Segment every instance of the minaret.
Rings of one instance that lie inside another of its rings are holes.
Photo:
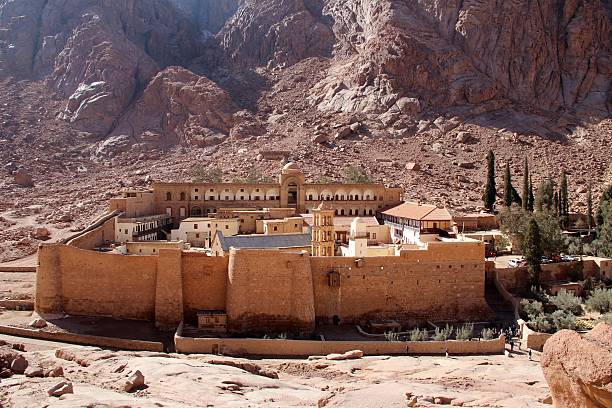
[[[317,208],[312,210],[313,215],[312,236],[312,256],[335,256],[335,234],[333,221],[334,211],[329,204],[322,202]]]

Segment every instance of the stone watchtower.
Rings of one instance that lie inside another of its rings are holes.
[[[335,234],[333,221],[334,211],[330,205],[322,202],[317,208],[312,210],[313,215],[312,234],[312,256],[335,256]]]

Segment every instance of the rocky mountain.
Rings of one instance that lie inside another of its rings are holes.
[[[0,0],[0,159],[7,164],[3,185],[10,193],[1,208],[11,208],[16,201],[43,197],[69,178],[72,191],[91,186],[91,180],[79,184],[85,168],[128,185],[140,182],[133,172],[150,170],[161,158],[178,165],[159,168],[148,179],[189,179],[192,165],[223,168],[229,180],[254,170],[275,176],[279,163],[256,160],[261,150],[287,150],[313,177],[340,178],[347,164],[361,164],[377,181],[404,186],[408,195],[468,210],[476,210],[483,173],[482,162],[486,149],[497,151],[501,166],[507,160],[518,175],[524,156],[532,158],[535,181],[566,168],[577,185],[572,193],[578,209],[585,204],[585,183],[592,180],[596,193],[608,176],[612,103],[611,8],[606,0],[358,0]],[[30,172],[38,189],[19,189],[13,182],[13,171]],[[422,171],[416,172],[404,168],[407,162],[418,162]],[[101,190],[118,188],[103,182]]]

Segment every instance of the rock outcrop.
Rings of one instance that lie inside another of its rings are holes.
[[[290,65],[309,57],[330,55],[335,41],[333,32],[328,24],[328,20],[322,14],[323,0],[308,1],[300,0],[264,0],[262,1],[246,1],[228,21],[218,35],[219,43],[225,54],[228,61],[232,64],[241,66],[266,65],[274,66],[283,65]]]
[[[551,392],[554,406],[558,408],[593,407],[607,407],[612,406],[612,326],[605,323],[601,323],[589,333],[583,337],[571,330],[563,330],[557,333],[545,343],[541,364]]]
[[[574,0],[560,6],[553,0],[538,2],[499,2],[487,0],[478,3],[424,0],[417,1],[367,0],[362,2],[346,1],[328,1],[324,12],[334,18],[334,29],[339,45],[347,57],[339,59],[313,93],[313,100],[321,109],[329,111],[382,111],[391,107],[399,96],[415,97],[432,107],[475,104],[502,98],[547,110],[575,107],[606,112],[610,110],[610,43],[606,40],[612,33],[606,9],[602,2]]]
[[[178,67],[169,67],[157,74],[148,85],[141,96],[113,131],[112,136],[116,139],[125,141],[120,148],[125,149],[132,147],[155,148],[174,145],[178,143],[196,146],[203,146],[215,144],[227,137],[234,123],[233,114],[238,110],[228,93],[206,77],[198,75],[184,68]],[[101,145],[100,153],[109,147],[107,141]]]

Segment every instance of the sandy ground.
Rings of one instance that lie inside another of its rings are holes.
[[[30,273],[14,272],[0,272],[0,299],[21,300],[26,299],[33,300],[35,291],[36,273],[28,272]]]
[[[524,354],[517,354],[512,358],[504,356],[442,357],[366,357],[358,360],[340,361],[294,359],[288,360],[250,360],[208,355],[180,355],[156,353],[111,351],[0,335],[0,340],[24,343],[26,350],[25,356],[31,364],[45,368],[62,365],[65,377],[74,384],[74,393],[60,398],[47,397],[46,390],[61,380],[57,378],[28,378],[18,375],[0,381],[0,401],[6,408],[43,406],[50,407],[122,406],[137,407],[342,407],[368,408],[407,407],[407,393],[418,397],[417,407],[436,406],[426,401],[438,397],[445,397],[470,407],[545,407],[538,400],[549,392],[538,362],[528,360]],[[129,373],[138,369],[145,375],[146,387],[131,393],[124,392],[121,387]],[[257,369],[247,371],[234,367],[238,363],[248,363]],[[276,372],[279,378],[271,378],[259,374]]]

